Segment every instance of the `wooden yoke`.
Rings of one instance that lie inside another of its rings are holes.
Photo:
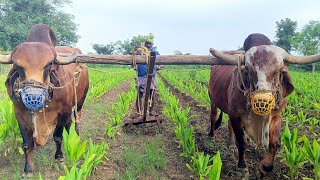
[[[156,56],[155,52],[151,52],[150,54],[151,54],[149,63],[148,67],[147,82],[145,92],[144,108],[142,120],[145,122],[146,120],[146,118],[148,110],[148,103],[150,96],[150,90],[152,78],[154,72],[154,68],[155,64]]]

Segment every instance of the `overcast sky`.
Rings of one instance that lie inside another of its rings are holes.
[[[77,45],[84,53],[93,52],[92,44],[96,43],[101,44],[105,44],[119,40],[124,40],[136,35],[145,35],[151,33],[155,34],[155,43],[161,55],[172,54],[175,50],[179,50],[184,53],[188,52],[197,55],[205,55],[209,53],[208,50],[211,47],[221,50],[232,50],[242,46],[244,40],[249,34],[258,32],[264,34],[273,40],[275,36],[276,22],[287,17],[298,22],[298,27],[300,28],[311,20],[320,20],[320,0],[304,0],[302,1],[290,0],[215,0],[120,0],[74,0],[70,6],[64,8],[67,13],[75,15],[75,20],[78,25],[78,33],[81,37]]]

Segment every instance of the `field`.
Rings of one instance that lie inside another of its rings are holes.
[[[155,124],[147,124],[136,126],[122,126],[123,120],[134,115],[135,88],[134,83],[135,71],[123,68],[99,68],[98,71],[89,70],[90,88],[84,107],[84,111],[80,121],[80,133],[81,143],[91,138],[95,145],[102,145],[102,142],[106,142],[108,147],[100,162],[95,165],[95,169],[88,179],[187,179],[214,178],[219,158],[215,154],[220,153],[222,164],[220,179],[258,179],[259,175],[257,168],[260,161],[264,156],[265,150],[256,148],[253,143],[249,143],[246,154],[250,174],[243,174],[236,171],[237,157],[237,150],[233,147],[228,148],[226,140],[228,136],[227,119],[225,115],[222,127],[217,130],[214,139],[208,137],[209,123],[209,105],[210,101],[207,92],[207,87],[209,76],[209,68],[199,69],[168,69],[160,71],[157,77],[158,85],[158,91],[156,95],[156,111],[165,117],[164,122],[159,126]],[[315,139],[314,145],[320,140],[319,130],[320,122],[320,91],[320,77],[318,73],[290,72],[296,90],[289,96],[287,108],[282,112],[283,131],[287,122],[292,135],[295,127],[298,131],[296,141],[292,137],[286,140],[287,134],[283,135],[284,141],[281,150],[278,154],[273,171],[266,179],[285,179],[292,178],[300,179],[304,177],[315,178],[315,174],[320,172],[311,158],[306,157],[301,160],[295,157],[288,157],[288,154],[302,154],[306,140],[300,137],[306,136],[310,143]],[[19,148],[21,140],[19,135],[0,136],[0,146],[0,179],[19,179],[23,173],[24,157]],[[36,147],[34,158],[35,168],[34,179],[38,179],[40,175],[44,179],[57,179],[61,176],[65,176],[65,171],[54,161],[55,144],[51,137],[46,146],[40,148]],[[3,111],[8,112],[10,108],[3,109],[10,106],[4,85],[5,76],[0,74],[0,101],[1,109],[0,120],[0,127],[9,122],[4,118]],[[211,159],[200,167],[194,162],[202,162],[201,158]],[[85,157],[75,163],[78,168],[85,163]],[[320,151],[320,147],[310,146],[314,149]]]

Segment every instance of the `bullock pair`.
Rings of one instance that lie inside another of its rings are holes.
[[[45,145],[50,134],[54,129],[53,136],[56,145],[55,159],[61,162],[63,155],[61,149],[63,127],[69,129],[72,121],[72,107],[77,106],[75,116],[80,115],[81,110],[88,90],[89,84],[87,68],[81,64],[73,63],[75,64],[62,65],[61,61],[56,53],[74,53],[72,52],[82,53],[79,49],[64,47],[56,47],[56,35],[49,26],[42,24],[36,24],[30,29],[27,42],[21,43],[12,51],[11,56],[0,56],[0,63],[12,63],[13,66],[9,73],[5,84],[9,95],[14,105],[14,111],[16,116],[23,140],[23,148],[25,155],[25,164],[24,171],[27,176],[31,176],[34,168],[32,158],[34,143],[40,146]],[[72,82],[77,78],[78,84]],[[78,124],[76,121],[76,129],[78,129]]]
[[[246,39],[244,43],[244,54],[234,54],[229,52],[223,53],[214,49],[210,49],[211,54],[217,58],[230,64],[239,65],[237,66],[212,66],[209,84],[209,94],[211,102],[211,112],[210,116],[211,124],[209,135],[213,136],[215,131],[221,124],[223,112],[229,115],[229,145],[233,140],[233,134],[235,135],[239,156],[237,167],[242,170],[248,171],[247,164],[245,158],[245,146],[246,142],[244,134],[244,130],[258,145],[268,147],[268,151],[266,157],[260,162],[259,169],[262,175],[266,175],[268,172],[272,171],[275,155],[281,144],[279,139],[281,126],[281,111],[286,105],[286,98],[293,91],[294,87],[288,71],[287,64],[306,64],[320,61],[320,55],[306,56],[294,56],[289,54],[281,48],[273,45],[267,37],[261,34],[251,34]],[[219,118],[217,111],[218,107],[221,111]]]

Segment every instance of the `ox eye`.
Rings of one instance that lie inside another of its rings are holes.
[[[49,69],[52,64],[52,60],[51,62],[47,64],[44,68],[45,69]]]
[[[44,79],[46,79],[47,75],[48,77],[50,66],[51,68],[52,62],[48,63],[44,68],[44,75],[43,73]]]
[[[23,68],[19,66],[16,66],[16,69],[20,77],[24,77],[25,75]]]

